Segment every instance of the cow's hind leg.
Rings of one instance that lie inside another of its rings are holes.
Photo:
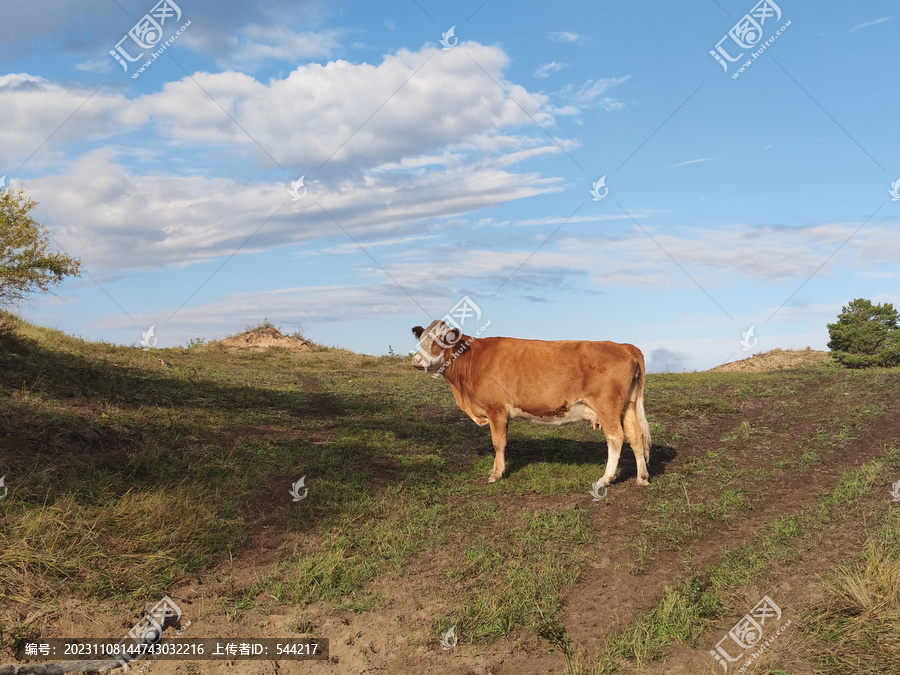
[[[632,449],[635,456],[637,471],[636,484],[644,486],[649,486],[649,473],[646,460],[644,455],[643,448],[638,444],[632,443]]]
[[[505,470],[505,449],[507,440],[508,422],[508,413],[505,411],[489,412],[489,421],[495,455],[493,467],[488,480],[489,483],[495,482],[502,477]]]
[[[606,469],[601,483],[605,486],[609,485],[614,481],[620,457],[623,440],[621,437],[615,437],[607,433],[608,458],[607,459]]]
[[[629,402],[624,418],[624,427],[626,436],[632,448],[635,457],[637,472],[637,476],[636,481],[638,485],[649,485],[649,474],[647,466],[649,459],[649,443],[644,434],[636,413],[636,406],[634,402]]]

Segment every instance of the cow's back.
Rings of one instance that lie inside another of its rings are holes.
[[[633,345],[604,341],[546,341],[496,337],[474,340],[460,365],[465,367],[465,377],[461,385],[467,389],[466,393],[483,405],[498,402],[519,408],[550,411],[578,399],[606,397],[611,393],[627,394],[627,392],[611,392],[610,388],[620,389],[630,385],[639,363],[643,372],[643,354]]]

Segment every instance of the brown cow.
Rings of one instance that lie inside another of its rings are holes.
[[[648,464],[651,439],[643,402],[645,374],[643,353],[633,345],[602,341],[546,341],[496,337],[474,339],[440,321],[433,321],[426,330],[418,325],[411,330],[421,344],[412,365],[427,372],[442,373],[451,388],[457,405],[480,426],[490,425],[495,458],[488,482],[496,482],[505,472],[505,450],[509,419],[519,417],[546,424],[561,424],[587,420],[606,431],[608,458],[602,484],[609,485],[615,476],[623,442],[627,437],[636,458],[638,485],[648,485]]]

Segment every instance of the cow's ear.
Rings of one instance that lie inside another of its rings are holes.
[[[424,332],[424,328],[420,326],[416,326],[412,328],[412,332],[414,336],[419,340]]]

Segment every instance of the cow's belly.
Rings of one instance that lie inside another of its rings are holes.
[[[562,425],[587,420],[593,422],[599,421],[595,412],[582,401],[577,401],[572,403],[566,404],[553,411],[529,411],[513,406],[508,406],[510,418],[521,418],[548,425]]]

